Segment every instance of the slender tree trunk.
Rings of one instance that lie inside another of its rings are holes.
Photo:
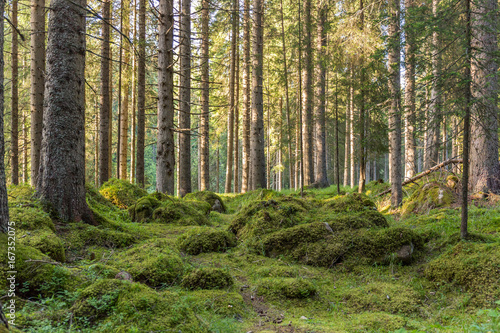
[[[354,86],[354,69],[352,64],[351,66],[351,77],[350,92],[349,96],[350,100],[349,99],[350,107],[350,122],[349,120],[350,128],[349,132],[350,136],[350,182],[351,188],[355,188],[356,178],[355,154],[355,137],[354,133],[355,129],[355,121]]]
[[[137,133],[136,156],[136,181],[139,186],[144,188],[145,184],[145,180],[144,176],[145,170],[144,152],[145,146],[145,73],[146,51],[146,0],[139,0],[139,39],[138,52],[137,99]]]
[[[28,144],[29,140],[28,127],[29,126],[28,121],[28,114],[24,114],[23,119],[23,148],[24,146],[23,153],[23,173],[22,182],[25,184],[29,183],[28,182],[28,151]]]
[[[11,182],[16,185],[19,183],[19,112],[18,76],[18,36],[16,31],[12,28],[12,68],[11,103]],[[14,28],[17,28],[18,24],[17,16],[18,6],[18,0],[12,0],[12,10],[11,21]]]
[[[303,27],[303,33],[305,40],[305,56],[304,54],[305,65],[302,70],[303,82],[302,98],[303,102],[302,109],[302,116],[303,120],[302,125],[304,156],[303,164],[304,170],[303,178],[304,182],[304,185],[310,185],[314,180],[313,150],[312,143],[313,136],[312,131],[313,88],[312,77],[313,73],[312,52],[312,41],[311,32],[312,28],[311,17],[311,0],[305,0],[303,9],[305,17],[305,21]]]
[[[250,137],[251,91],[250,73],[251,69],[250,56],[251,43],[250,6],[250,0],[244,0],[243,39],[243,121],[243,130],[242,159],[242,177],[241,192],[244,193],[250,189],[250,181],[249,183],[250,175]]]
[[[173,120],[174,116],[173,91],[173,0],[160,0],[159,7],[159,22],[158,87],[158,122],[157,126],[158,130],[157,145],[157,191],[171,195],[174,195],[175,155],[175,148],[173,134]]]
[[[209,173],[209,105],[209,27],[209,0],[202,0],[202,46],[201,44],[202,52],[201,59],[202,63],[201,70],[202,90],[201,94],[202,114],[200,118],[200,147],[201,151],[200,156],[200,190],[202,191],[210,189],[209,180],[210,182]]]
[[[365,83],[365,62],[364,58],[363,49],[360,49],[360,77],[359,81],[360,85],[360,92],[359,115],[359,131],[360,135],[359,144],[360,144],[359,151],[359,173],[358,192],[363,193],[365,189],[366,177],[366,159],[365,126],[365,89],[364,91]],[[364,5],[363,0],[360,0],[360,27],[362,36],[364,32]]]
[[[415,44],[413,26],[414,19],[413,21],[414,0],[405,0],[406,15],[405,17],[406,31],[405,29],[406,38],[405,51],[406,55],[405,66],[405,178],[412,178],[416,173],[416,155],[415,132],[416,115],[415,98]]]
[[[130,170],[129,179],[131,183],[134,183],[136,163],[136,145],[137,137],[136,133],[137,119],[137,108],[136,110],[137,102],[137,87],[136,82],[137,78],[138,64],[137,66],[138,59],[137,55],[139,51],[137,52],[134,50],[132,53],[132,98],[131,119],[132,117],[131,126],[130,154],[131,158],[130,165]],[[138,44],[137,35],[137,22],[138,18],[137,13],[137,0],[134,0],[133,9],[133,44],[136,45]]]
[[[109,136],[108,140],[109,144],[108,159],[108,178],[112,178],[113,172],[112,158],[113,154],[112,148],[113,144],[112,145],[113,135],[113,114],[112,110],[113,102],[113,68],[112,49],[110,44],[109,70],[109,103],[110,107],[109,118],[109,128],[108,132]],[[112,7],[110,13],[110,19],[112,19]],[[110,33],[110,40],[112,38]]]
[[[390,155],[391,175],[391,204],[394,208],[400,206],[402,202],[401,151],[401,124],[400,101],[400,39],[399,16],[400,8],[398,0],[391,0],[389,4],[390,8],[389,37],[388,45],[389,49],[389,88],[391,101],[391,105],[389,117],[389,140],[391,156]]]
[[[38,175],[40,164],[40,153],[42,141],[43,109],[45,78],[44,71],[45,73],[45,0],[32,0],[31,3],[31,184],[34,188],[38,182]]]
[[[345,120],[345,135],[344,139],[345,143],[344,166],[344,177],[343,186],[346,187],[350,185],[350,153],[351,155],[350,148],[350,120],[352,111],[350,107],[350,92],[351,90],[349,86],[347,93],[346,111]]]
[[[8,203],[7,199],[6,178],[4,166],[4,158],[5,152],[3,119],[4,113],[4,56],[3,58],[4,50],[4,20],[2,16],[0,19],[0,232],[7,233],[8,229],[9,217]],[[3,13],[5,6],[5,0],[0,0],[0,12]]]
[[[179,191],[179,196],[183,197],[192,191],[191,182],[191,137],[190,133],[191,129],[191,110],[190,106],[191,98],[191,41],[190,37],[191,33],[191,0],[181,0],[180,31],[180,69],[179,108],[179,125],[180,129],[179,136]]]
[[[109,179],[109,152],[110,148],[109,133],[110,128],[109,123],[111,110],[110,99],[110,60],[110,35],[111,13],[111,5],[110,0],[103,1],[103,5],[102,18],[103,16],[102,29],[101,54],[101,94],[99,120],[100,118],[99,137],[99,158],[98,185],[100,186]]]
[[[335,147],[336,151],[335,156],[335,165],[336,169],[335,170],[336,178],[337,190],[337,194],[340,194],[340,166],[339,145],[339,127],[338,106],[338,79],[336,76],[335,95]]]
[[[217,140],[217,150],[216,173],[216,185],[217,193],[220,193],[220,138],[218,135]]]
[[[237,45],[236,52],[236,63],[235,86],[235,97],[234,120],[234,163],[233,161],[234,169],[234,193],[240,193],[239,170],[239,116],[239,87],[240,89],[239,80],[240,65],[239,64],[240,60],[239,49],[239,45]],[[239,37],[239,22],[238,25],[237,30],[237,34]]]
[[[40,172],[38,180],[38,195],[62,221],[83,221],[87,223],[95,224],[92,212],[87,205],[85,197],[85,83],[84,79],[85,59],[85,16],[86,0],[78,0],[70,2],[65,0],[52,0],[50,6],[51,11],[49,21],[47,53],[46,92],[47,99],[44,117]]]
[[[120,169],[119,179],[127,180],[128,143],[129,119],[129,106],[131,69],[130,60],[130,45],[129,40],[123,40],[122,46],[123,50],[123,63],[122,67],[123,71],[122,86],[122,100],[120,112],[121,112],[120,123],[120,143],[119,152],[120,158],[119,162],[120,164],[119,171]],[[130,36],[130,12],[131,0],[122,0],[122,17],[123,21],[122,28],[122,32],[128,39]]]
[[[263,114],[263,23],[263,5],[262,0],[253,0],[253,48],[252,61],[253,65],[252,82],[252,112],[251,119],[250,158],[253,164],[251,169],[252,175],[252,189],[262,188],[266,189],[266,163],[264,151],[264,137]]]

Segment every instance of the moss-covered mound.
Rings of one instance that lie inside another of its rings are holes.
[[[365,189],[365,194],[372,197],[377,195],[382,192],[390,188],[390,183],[384,183],[381,179],[379,180],[375,180],[370,182],[366,184]]]
[[[228,292],[225,290],[205,290],[193,290],[186,293],[188,300],[192,305],[195,308],[226,317],[243,316],[248,312],[247,307],[241,295],[236,292]]]
[[[186,270],[185,264],[177,251],[173,250],[168,242],[162,239],[156,240],[149,240],[145,243],[136,246],[130,249],[120,253],[116,256],[114,261],[109,262],[110,265],[120,270],[130,273],[135,281],[142,282],[154,287],[158,287],[164,285],[173,285],[179,283]]]
[[[449,206],[450,204],[454,202],[454,196],[452,190],[448,187],[438,183],[434,182],[432,183],[428,183],[413,192],[411,196],[403,204],[401,212],[403,216],[408,216],[409,214],[416,213],[422,214],[427,213],[432,209]]]
[[[300,278],[265,278],[260,281],[257,291],[258,295],[266,295],[278,297],[282,297],[292,299],[299,299],[308,298],[316,295],[317,291],[316,287],[312,283],[307,280]]]
[[[226,212],[226,207],[223,201],[220,196],[213,192],[209,191],[199,191],[191,193],[190,193],[185,196],[184,199],[189,200],[194,200],[207,202],[210,206],[212,208],[215,204],[216,206],[216,201],[217,199],[220,203],[221,207],[221,212]]]
[[[153,215],[153,219],[158,223],[186,225],[205,225],[210,224],[205,214],[210,208],[208,204],[200,201],[194,202],[175,200],[171,201],[167,199],[161,206],[154,210]]]
[[[110,279],[102,279],[84,289],[77,301],[71,309],[76,319],[89,323],[97,329],[113,327],[113,331],[120,332],[160,332],[169,331],[176,332],[180,331],[192,333],[199,332],[208,332],[189,304],[180,299],[179,295],[169,292],[157,292],[140,283]]]
[[[128,208],[129,215],[132,221],[137,222],[145,222],[149,220],[153,217],[153,211],[161,205],[161,201],[157,199],[157,195],[152,194],[141,198],[133,205]]]
[[[147,192],[136,185],[132,184],[127,181],[113,178],[108,181],[102,185],[99,191],[104,197],[116,206],[122,209],[125,209],[134,204],[140,198],[147,195]]]
[[[81,222],[79,223],[72,223],[65,226],[61,227],[61,236],[64,240],[67,248],[76,251],[83,250],[89,246],[96,246],[110,248],[121,248],[129,246],[137,242],[140,238],[129,233],[118,230],[120,228],[110,224],[111,225],[92,226]]]
[[[376,210],[376,206],[374,202],[369,199],[366,195],[358,193],[349,193],[342,196],[337,196],[333,198],[325,200],[323,204],[323,210],[330,212],[342,213],[347,212],[358,212],[366,210]]]
[[[8,199],[9,207],[23,207],[27,204],[31,205],[33,203],[34,199],[35,190],[30,185],[26,184],[21,184],[19,185],[10,185],[7,187]]]
[[[225,270],[218,268],[201,268],[193,271],[186,275],[183,279],[181,285],[185,288],[193,290],[198,289],[222,289],[233,285],[234,282],[232,276]]]
[[[93,186],[87,183],[85,184],[86,194],[86,200],[90,207],[99,206],[103,206],[109,208],[111,208],[116,207],[106,198]]]
[[[369,284],[353,288],[342,295],[343,299],[346,303],[346,305],[356,312],[365,311],[380,312],[408,314],[416,311],[421,304],[418,294],[410,288],[394,283],[374,282]]]
[[[32,230],[43,229],[55,231],[54,225],[48,213],[36,207],[23,207],[21,208],[15,207],[9,209],[9,215],[11,221],[15,222],[16,227],[25,230]]]
[[[231,223],[229,230],[235,234],[241,240],[245,240],[262,235],[298,224],[302,218],[304,213],[310,209],[308,203],[301,199],[288,196],[283,196],[266,201],[255,201],[251,202],[237,214]]]
[[[235,246],[237,242],[234,234],[223,230],[218,230],[208,227],[198,227],[187,232],[180,236],[177,241],[180,249],[187,254],[196,255],[201,253],[214,252],[224,252],[228,249]]]
[[[405,327],[407,320],[403,316],[399,315],[390,314],[383,312],[366,312],[352,316],[352,322],[350,331],[361,332],[391,332],[396,331]]]
[[[424,274],[430,281],[453,283],[464,287],[468,290],[472,292],[474,304],[480,306],[488,306],[493,305],[496,300],[500,299],[500,246],[499,242],[490,244],[466,242],[462,241],[436,259],[430,262],[425,269]]]

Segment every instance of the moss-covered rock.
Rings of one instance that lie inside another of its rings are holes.
[[[60,262],[64,262],[66,260],[65,255],[65,249],[62,241],[55,233],[50,230],[44,229],[39,229],[30,231],[19,230],[17,234],[18,243],[24,245],[33,247],[39,250],[53,259]]]
[[[95,263],[84,267],[85,272],[92,281],[103,278],[113,278],[121,271],[116,268],[105,264],[99,263]]]
[[[304,200],[288,196],[283,196],[266,201],[254,201],[250,203],[236,215],[229,227],[229,231],[233,232],[241,240],[245,240],[285,228],[292,227],[300,222],[302,214],[308,211],[310,207]]]
[[[133,205],[128,208],[129,215],[132,221],[137,222],[145,222],[152,218],[154,210],[160,206],[161,204],[160,200],[158,200],[156,195],[152,194],[154,195],[149,195],[141,198]]]
[[[120,293],[124,292],[129,286],[125,281],[113,279],[100,279],[83,290],[80,295],[79,298],[72,307],[71,310],[76,318],[80,320],[84,318],[92,322],[94,322],[104,317],[113,311],[118,299]]]
[[[104,206],[110,208],[115,207],[112,203],[99,192],[95,187],[88,183],[85,184],[86,196],[86,200],[90,207],[92,207],[96,205],[99,205]]]
[[[54,225],[48,213],[44,212],[42,209],[35,207],[23,207],[21,208],[15,207],[9,209],[9,215],[11,221],[15,222],[16,227],[25,230],[33,230],[42,229],[55,231]]]
[[[196,269],[185,276],[182,281],[181,285],[185,288],[193,290],[200,289],[221,289],[232,286],[234,282],[232,276],[225,270],[218,268],[199,268],[201,269]]]
[[[313,296],[317,294],[317,289],[312,283],[307,280],[300,278],[265,278],[260,281],[256,292],[260,295],[267,295],[292,299],[299,299],[308,298]]]
[[[342,196],[337,196],[333,198],[325,200],[323,204],[323,210],[330,212],[342,213],[345,212],[358,212],[366,210],[376,210],[376,206],[374,202],[369,199],[366,195],[358,193],[349,193]]]
[[[175,199],[177,200],[163,202],[161,206],[155,209],[153,213],[153,218],[157,223],[188,225],[205,225],[209,224],[205,211],[201,210],[200,207],[186,201],[183,201]],[[197,202],[199,206],[202,205],[209,210],[208,204],[201,202]]]
[[[178,252],[171,248],[166,240],[160,239],[156,240],[149,240],[145,243],[136,246],[117,255],[114,261],[110,261],[108,264],[118,269],[125,271],[131,274],[135,281],[142,282],[154,287],[158,287],[164,285],[173,285],[179,283],[182,277],[186,271],[186,267]]]
[[[218,230],[208,227],[199,227],[190,230],[179,237],[177,241],[179,248],[184,252],[193,255],[209,252],[224,252],[228,249],[237,245],[237,243],[234,234],[223,230]]]
[[[402,216],[408,216],[409,214],[416,213],[422,214],[427,213],[432,209],[449,206],[450,204],[454,202],[454,196],[450,188],[444,185],[434,182],[432,183],[428,183],[413,192],[411,196],[406,200],[401,209]]]
[[[125,209],[134,204],[140,198],[147,195],[147,192],[136,185],[132,184],[127,181],[113,178],[104,183],[101,187],[99,191],[104,197],[116,206],[122,209]]]
[[[416,311],[421,304],[418,294],[408,287],[394,283],[375,282],[354,288],[342,294],[342,298],[348,307],[357,312],[363,311],[380,312],[408,314]]]
[[[185,194],[187,195],[183,199],[190,200],[194,200],[201,201],[205,202],[209,204],[211,209],[215,205],[217,200],[220,202],[222,212],[226,212],[226,207],[223,200],[222,200],[220,196],[213,192],[209,191],[205,190],[207,191],[199,191],[191,193]]]
[[[500,299],[500,245],[498,242],[489,244],[487,243],[475,243],[462,241],[436,259],[430,262],[424,270],[424,274],[430,281],[452,283],[463,286],[473,294],[473,304],[477,306],[489,306],[494,305],[494,301]]]

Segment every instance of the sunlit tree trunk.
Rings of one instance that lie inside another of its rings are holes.
[[[201,59],[202,63],[201,68],[201,89],[202,87],[201,95],[202,113],[200,119],[200,191],[209,190],[210,187],[209,182],[209,132],[209,54],[209,0],[202,0],[202,38],[201,53],[202,51]]]
[[[304,157],[303,162],[304,172],[303,177],[305,186],[310,185],[314,180],[313,150],[312,143],[312,120],[313,98],[313,79],[312,44],[311,29],[312,31],[311,14],[311,0],[305,0],[303,11],[305,16],[303,28],[304,41],[305,45],[305,51],[304,58],[305,64],[302,70],[303,83],[302,98],[303,102],[302,107],[302,117],[303,151]]]
[[[122,100],[120,112],[120,142],[119,153],[120,157],[119,161],[120,165],[119,169],[120,173],[119,178],[126,180],[127,178],[128,143],[129,119],[129,106],[131,69],[130,58],[130,41],[124,38],[122,46],[123,50],[123,60],[122,69],[123,73],[122,84]],[[122,8],[122,34],[128,38],[130,37],[130,14],[131,0],[121,0]]]
[[[405,33],[406,37],[405,52],[405,121],[405,178],[412,178],[416,173],[416,155],[415,132],[416,115],[415,98],[415,44],[413,27],[412,26],[413,21],[414,0],[405,0],[406,13],[405,18]]]
[[[250,77],[251,65],[250,60],[251,40],[250,7],[250,0],[244,0],[243,36],[243,78],[242,76],[243,84],[243,106],[242,125],[243,123],[242,134],[243,139],[242,142],[242,177],[241,192],[244,193],[250,189],[249,185],[250,173],[250,137],[251,105],[251,84]]]

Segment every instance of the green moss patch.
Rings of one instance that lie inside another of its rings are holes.
[[[39,250],[53,259],[60,262],[65,262],[65,249],[62,240],[53,232],[50,230],[42,229],[40,230],[35,230],[29,231],[19,230],[17,234],[18,243],[24,245],[33,247]]]
[[[163,202],[161,206],[155,209],[153,213],[153,218],[157,223],[188,225],[205,225],[209,224],[206,214],[207,210],[209,210],[209,204],[202,202],[196,202],[196,205],[187,201],[185,202],[175,199],[177,200]],[[206,210],[200,209],[200,206],[204,206]]]
[[[15,222],[16,227],[25,230],[32,230],[43,229],[55,231],[54,225],[48,213],[36,207],[23,207],[21,208],[15,207],[9,209],[9,215],[11,221]]]
[[[132,184],[128,181],[116,179],[113,178],[108,181],[102,185],[99,191],[104,197],[116,206],[122,209],[125,209],[134,204],[140,198],[147,195],[147,192],[136,185]]]
[[[359,212],[365,210],[376,210],[376,206],[374,202],[369,199],[366,195],[358,193],[349,193],[342,196],[337,196],[333,198],[325,200],[323,203],[323,210],[330,212],[342,213],[347,212]]]
[[[179,283],[186,270],[186,267],[178,252],[171,248],[166,240],[160,239],[156,240],[149,240],[145,243],[136,246],[121,253],[117,254],[114,261],[110,261],[108,264],[118,269],[125,271],[131,274],[135,281],[142,282],[155,287],[173,285]]]
[[[219,315],[226,317],[243,316],[248,312],[248,310],[242,296],[238,293],[221,290],[194,290],[186,294],[186,296],[192,305],[202,311],[204,310]]]
[[[136,203],[128,208],[128,211],[132,221],[137,222],[145,222],[149,220],[153,217],[153,213],[155,209],[159,207],[161,204],[160,200],[158,200],[156,195],[149,195],[139,199]]]
[[[186,253],[193,255],[209,252],[223,252],[232,247],[236,246],[236,238],[232,233],[222,230],[218,230],[208,227],[199,227],[190,230],[179,237],[177,241],[179,248]]]
[[[454,202],[454,195],[450,188],[441,184],[433,182],[434,183],[428,183],[413,192],[411,196],[406,200],[402,207],[401,212],[403,216],[407,216],[413,213],[426,214],[431,210],[436,208],[449,206],[450,204]]]
[[[201,268],[193,271],[186,275],[183,279],[181,285],[185,288],[193,290],[200,289],[221,289],[226,288],[232,286],[234,282],[232,276],[226,271],[222,269],[218,268]]]
[[[485,306],[492,306],[496,300],[500,299],[500,246],[499,242],[490,244],[466,242],[462,241],[436,259],[430,262],[425,269],[424,274],[428,279],[439,283],[444,282],[463,286],[473,294],[473,301],[474,305]]]
[[[27,184],[21,184],[19,185],[9,185],[7,188],[8,199],[9,207],[23,207],[27,205],[32,205],[35,200],[34,196],[35,192],[34,188]]]
[[[356,315],[352,318],[351,329],[352,331],[375,332],[392,332],[404,328],[407,322],[405,318],[399,315],[390,314],[383,312],[366,312],[361,314]]]
[[[266,295],[278,297],[282,297],[290,299],[301,299],[313,297],[317,293],[317,289],[312,283],[307,280],[299,278],[265,278],[260,281],[256,292],[260,295]]]
[[[138,241],[138,237],[134,236],[129,233],[117,230],[114,226],[93,226],[83,223],[71,223],[61,229],[62,233],[61,237],[63,238],[67,248],[73,251],[78,251],[90,246],[96,246],[110,248],[123,248],[135,243]]]
[[[222,212],[226,212],[226,207],[223,201],[220,196],[213,192],[209,191],[199,191],[191,193],[185,195],[184,199],[189,200],[203,201],[209,204],[211,208],[215,206],[217,199],[220,203]]]

